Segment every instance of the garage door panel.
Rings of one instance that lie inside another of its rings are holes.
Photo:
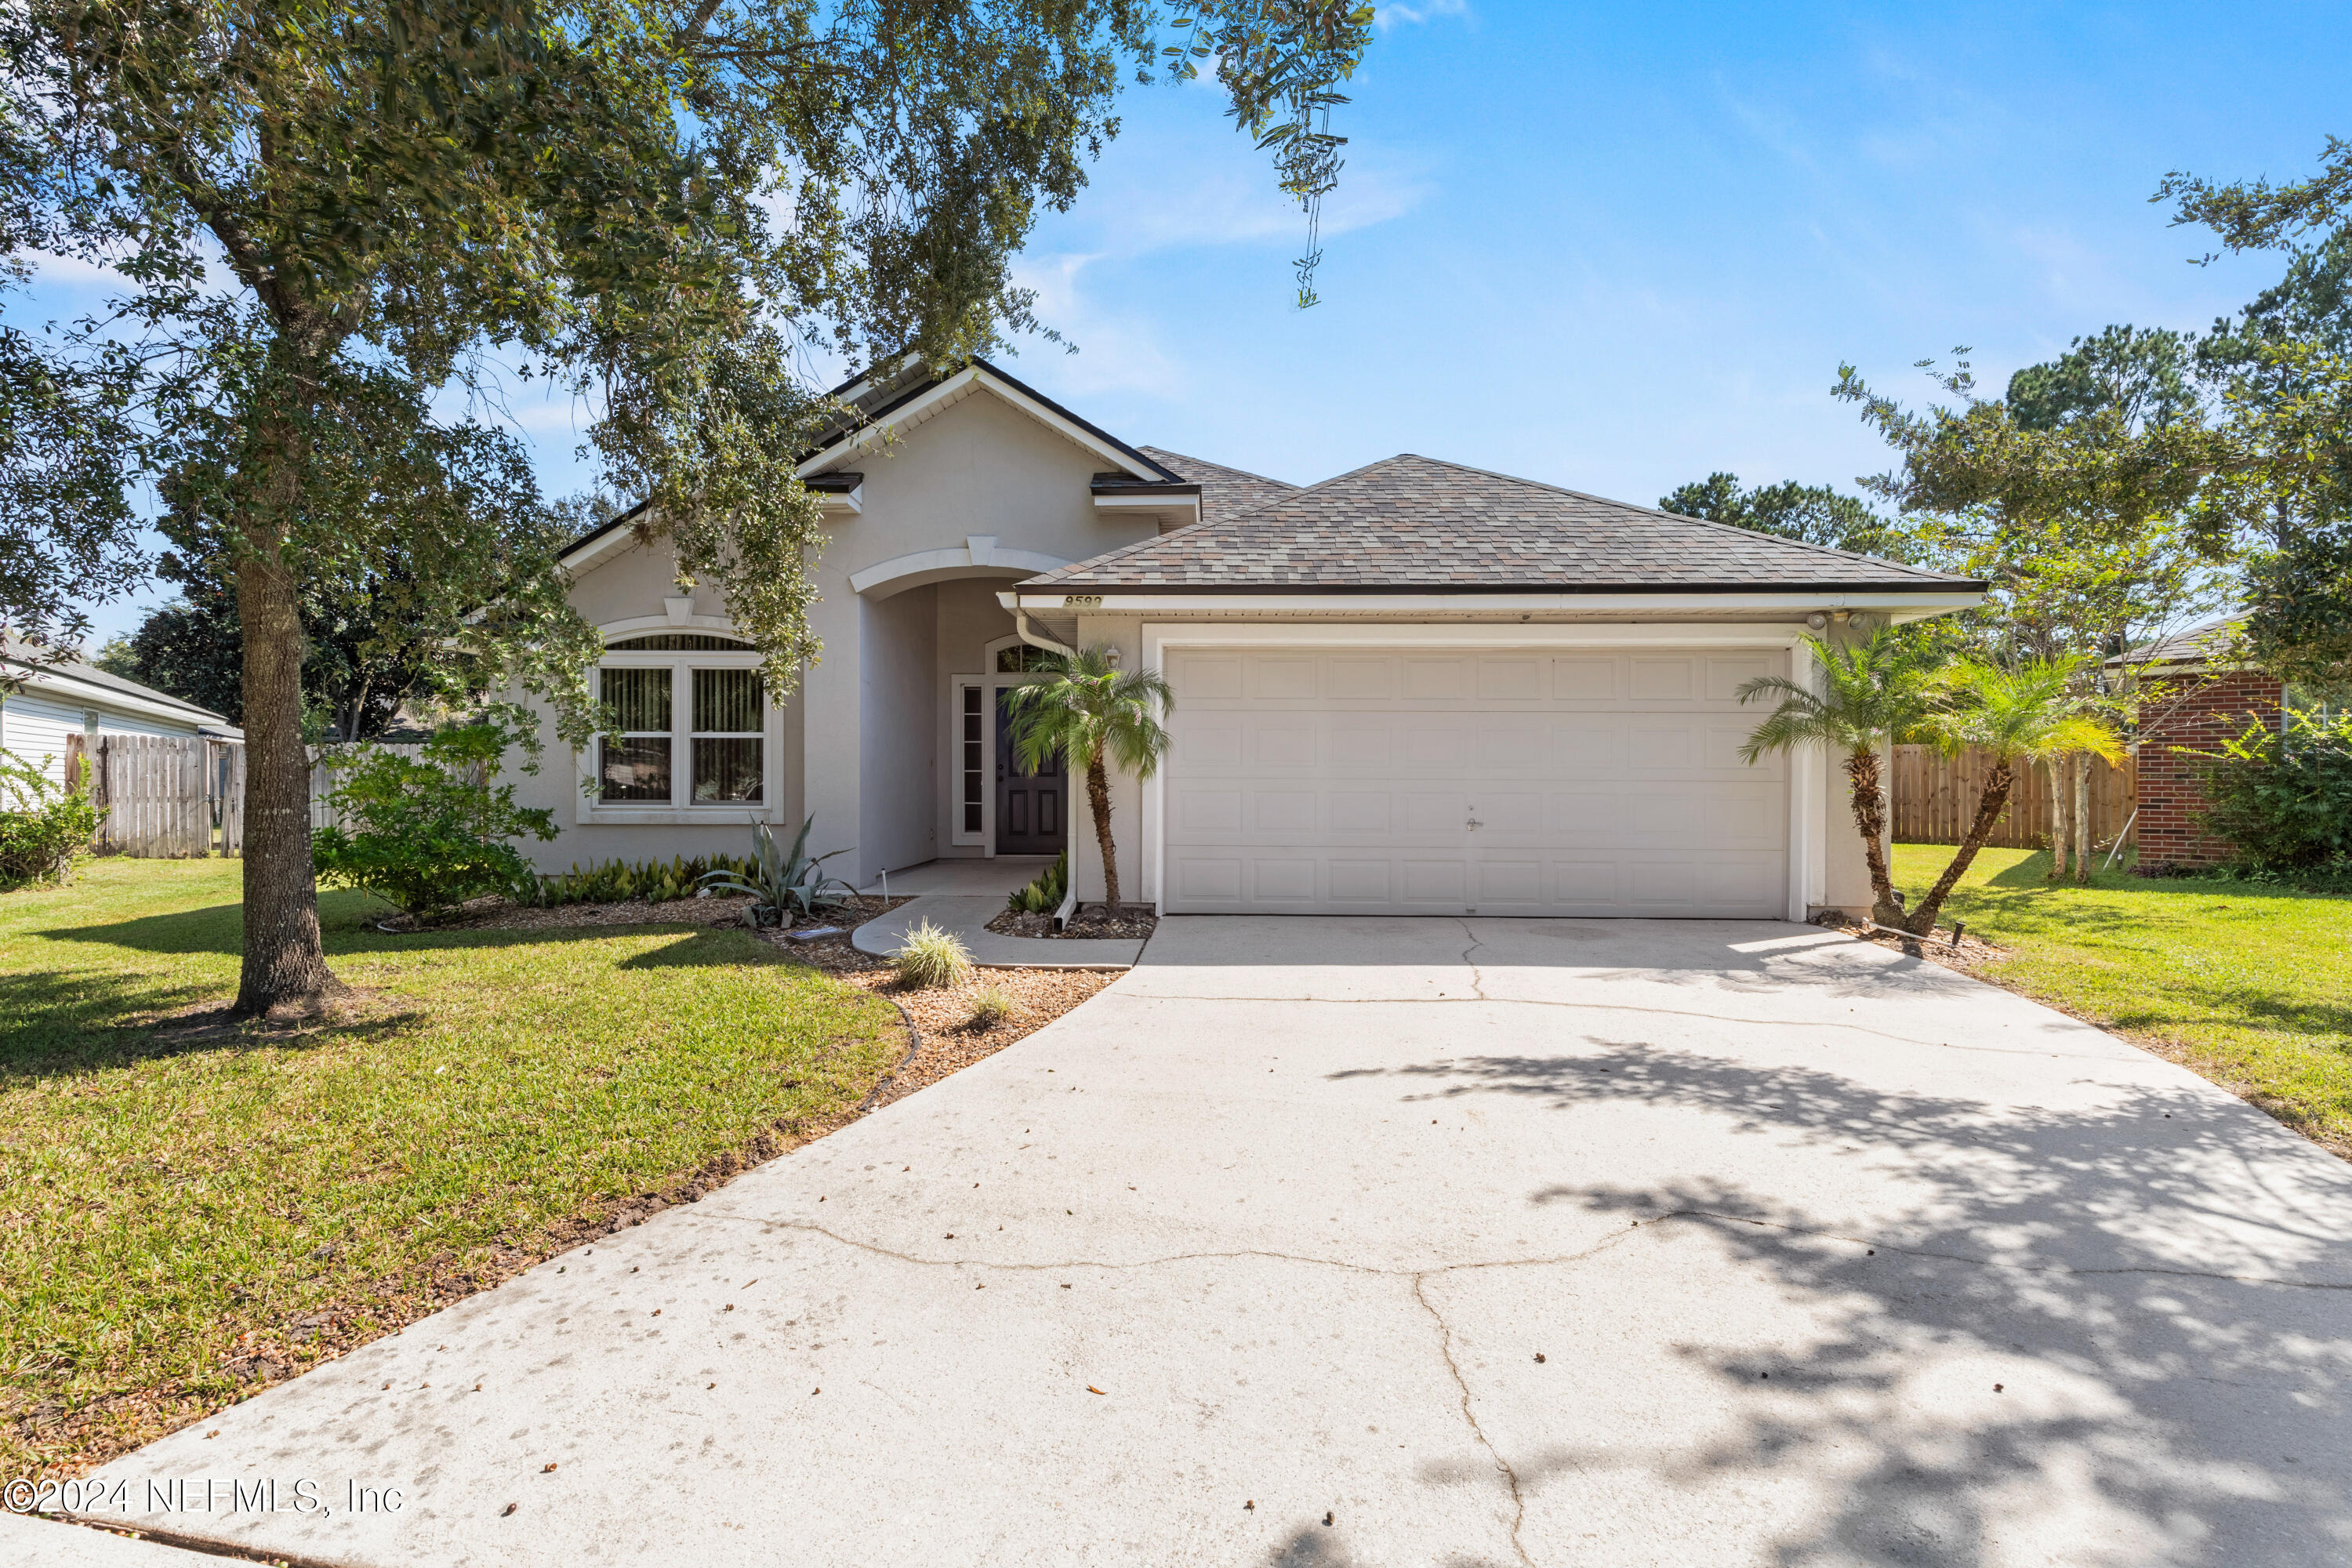
[[[1408,858],[1402,861],[1402,900],[1409,904],[1433,904],[1460,908],[1465,904],[1467,864],[1460,859],[1423,859]]]
[[[1195,702],[1236,699],[1242,697],[1244,660],[1240,655],[1180,652],[1169,663],[1168,669],[1172,687]]]
[[[1696,660],[1689,657],[1663,658],[1636,656],[1629,660],[1629,679],[1626,694],[1633,701],[1687,701],[1696,692],[1695,667]]]
[[[1166,798],[1167,907],[1173,912],[1349,910],[1359,912],[1770,916],[1787,906],[1788,767],[1777,757],[1750,767],[1737,756],[1755,720],[1735,701],[1740,684],[1786,668],[1779,650],[1434,653],[1387,648],[1303,654],[1181,650],[1168,661],[1178,696]]]
[[[1442,834],[1457,837],[1465,832],[1468,816],[1466,797],[1460,792],[1404,791],[1397,796],[1400,803],[1399,821],[1402,831],[1412,834]]]
[[[1248,661],[1248,692],[1254,698],[1267,700],[1311,700],[1323,694],[1318,689],[1318,660],[1312,657],[1288,656],[1259,656]]]
[[[1748,681],[1780,672],[1778,656],[1759,655],[1715,656],[1706,661],[1705,696],[1712,703],[1738,703],[1738,689]]]
[[[1547,695],[1547,674],[1542,661],[1535,656],[1518,657],[1487,657],[1477,661],[1477,697],[1483,701],[1507,701],[1517,702],[1543,700]]]
[[[1563,722],[1556,720],[1550,723],[1548,742],[1548,765],[1552,777],[1609,778],[1621,776],[1627,759],[1627,733],[1624,721],[1619,717],[1597,717]]]
[[[1550,661],[1550,695],[1556,702],[1614,702],[1620,696],[1620,659],[1614,657],[1588,656],[1584,657],[1554,657]]]
[[[1464,700],[1473,696],[1473,660],[1467,657],[1407,657],[1402,659],[1405,696],[1422,700]]]
[[[1626,767],[1638,773],[1669,772],[1678,773],[1686,772],[1693,766],[1701,744],[1695,726],[1687,723],[1635,722],[1627,731],[1623,762]]]
[[[1311,721],[1311,716],[1299,715],[1309,722],[1284,722],[1270,719],[1254,719],[1248,736],[1247,754],[1260,771],[1315,771],[1322,766],[1323,727]]]
[[[1511,715],[1511,721],[1482,723],[1475,730],[1475,763],[1479,770],[1490,773],[1496,772],[1535,773],[1541,772],[1546,753],[1546,736],[1519,715]]]

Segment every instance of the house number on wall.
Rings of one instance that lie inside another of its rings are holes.
[[[1099,608],[1103,602],[1102,596],[1098,595],[1070,595],[1064,597],[1063,607],[1066,609]]]

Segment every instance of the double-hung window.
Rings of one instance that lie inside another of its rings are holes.
[[[766,767],[766,702],[755,651],[735,639],[702,634],[660,634],[614,641],[599,670],[599,696],[614,714],[614,728],[599,739],[596,764],[597,802],[612,807],[743,807],[762,802]]]

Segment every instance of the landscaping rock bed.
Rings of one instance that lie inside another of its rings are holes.
[[[1138,940],[1152,936],[1158,920],[1148,909],[1133,905],[1126,906],[1118,919],[1111,918],[1101,905],[1081,906],[1064,930],[1054,931],[1051,914],[1006,911],[989,921],[985,929],[1002,935],[1062,940],[1108,939]]]
[[[1856,921],[1832,910],[1815,915],[1811,923],[1845,933],[1915,958],[1921,958],[1963,973],[1971,973],[1983,965],[2008,957],[2006,950],[1963,931],[1956,934],[1952,928],[1940,926],[1925,937],[1888,930],[1867,921]]]
[[[824,969],[841,981],[894,1001],[919,1037],[919,1047],[873,1100],[876,1106],[890,1103],[985,1058],[1045,1026],[1117,980],[1119,971],[992,968],[977,972],[959,984],[918,990],[898,986],[889,961],[855,949],[845,930],[841,935],[796,943],[785,932],[762,932],[801,959]],[[999,992],[1009,1005],[1002,1019],[986,1026],[973,1018],[982,994]]]

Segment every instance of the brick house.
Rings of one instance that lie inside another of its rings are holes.
[[[2137,742],[2137,861],[2140,868],[2214,866],[2231,858],[2231,846],[2200,832],[2197,818],[2208,806],[2200,784],[2208,762],[2193,752],[2210,752],[2256,721],[2275,728],[2282,721],[2285,694],[2281,680],[2230,658],[2237,624],[2223,620],[2199,626],[2106,662],[2113,670],[2128,665],[2146,691]]]

